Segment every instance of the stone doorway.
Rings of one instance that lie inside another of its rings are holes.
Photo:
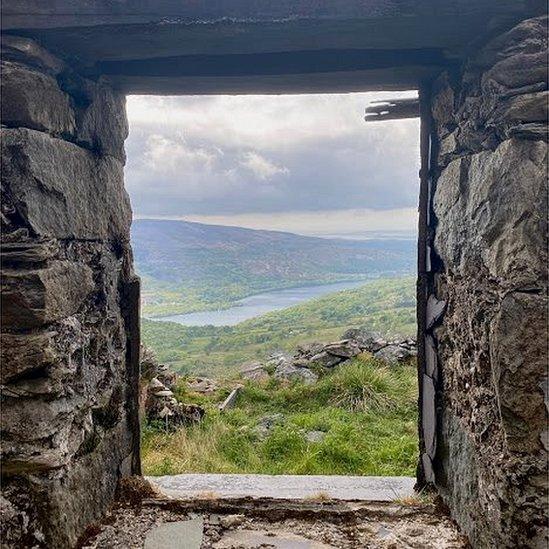
[[[221,88],[230,93],[248,89],[281,91],[314,89],[420,87],[431,122],[425,128],[422,181],[425,240],[420,238],[420,332],[423,342],[424,479],[432,480],[474,545],[541,546],[545,543],[546,410],[543,400],[546,354],[546,200],[547,133],[546,6],[536,2],[449,2],[435,11],[428,0],[413,6],[338,6],[323,1],[297,14],[283,5],[257,14],[249,2],[207,13],[184,7],[175,15],[162,3],[152,14],[147,3],[104,10],[76,1],[69,12],[28,2],[25,14],[19,4],[4,6],[2,95],[3,275],[3,470],[8,542],[16,546],[51,545],[66,547],[111,504],[120,478],[139,472],[137,393],[139,349],[138,282],[134,276],[129,245],[129,209],[123,186],[123,144],[127,129],[122,107],[124,94]],[[428,334],[436,338],[436,353]]]

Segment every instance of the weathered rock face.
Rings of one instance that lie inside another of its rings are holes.
[[[139,473],[139,428],[136,409],[139,371],[138,281],[133,273],[129,234],[131,211],[123,184],[124,142],[127,132],[123,98],[103,86],[81,79],[31,41],[7,39],[2,52],[2,419],[3,500],[1,507],[5,547],[71,547],[86,526],[98,518],[112,501],[120,476]]]
[[[433,257],[435,296],[446,304],[444,315],[434,333],[438,349],[440,424],[435,467],[436,483],[454,516],[476,547],[546,547],[547,450],[546,411],[543,392],[547,371],[547,75],[547,21],[542,19],[528,20],[488,44],[473,57],[459,75],[445,75],[435,83],[433,101],[435,155],[432,166],[435,190],[432,205],[435,232]]]

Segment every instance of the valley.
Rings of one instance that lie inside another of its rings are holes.
[[[132,224],[132,244],[137,270],[142,279],[142,314],[146,317],[160,317],[230,308],[243,298],[275,290],[302,288],[344,282],[354,282],[384,277],[412,274],[415,267],[415,242],[411,240],[387,239],[359,240],[329,239],[303,236],[284,232],[259,230],[177,221],[137,219]]]
[[[358,288],[345,290],[317,298],[289,308],[267,314],[230,326],[185,326],[172,322],[142,320],[142,342],[156,353],[160,361],[167,364],[179,373],[201,375],[228,375],[244,362],[276,352],[288,350],[298,345],[316,341],[336,340],[345,329],[364,325],[387,336],[398,335],[406,337],[415,336],[415,280],[412,276],[392,279],[382,279],[368,282]]]

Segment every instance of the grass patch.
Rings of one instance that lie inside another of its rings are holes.
[[[144,426],[142,440],[143,469],[146,475],[161,475],[193,472],[198,473],[334,474],[390,476],[414,474],[417,460],[417,377],[414,365],[389,366],[366,355],[361,355],[320,378],[315,384],[307,385],[297,382],[287,386],[273,379],[263,383],[246,382],[235,408],[222,414],[217,409],[217,405],[233,386],[229,382],[212,396],[197,395],[189,392],[183,380],[175,394],[186,402],[196,402],[206,407],[207,411],[204,422],[168,435],[153,426]],[[263,418],[273,414],[283,414],[268,431],[261,427]],[[308,431],[321,431],[326,433],[320,442],[309,442],[305,436]]]

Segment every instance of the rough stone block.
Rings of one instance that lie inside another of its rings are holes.
[[[549,119],[549,92],[541,92],[519,95],[513,98],[509,101],[504,114],[503,119],[508,123],[544,122]]]
[[[125,101],[125,96],[114,91],[108,87],[88,81],[81,83],[82,90],[86,95],[86,104],[75,107],[77,124],[76,139],[77,143],[102,155],[110,155],[125,163],[125,153],[124,142],[128,135],[129,130],[126,116]]]
[[[546,296],[516,292],[505,297],[495,318],[491,324],[490,337],[491,360],[494,368],[494,379],[498,389],[499,402],[507,445],[510,450],[518,453],[536,452],[542,449],[541,433],[547,428],[547,414],[542,386],[549,361],[547,346],[547,329],[548,321]]]
[[[4,473],[12,474],[59,468],[67,463],[76,452],[84,440],[86,433],[92,428],[91,415],[78,411],[83,401],[77,397],[56,398],[55,400],[19,397],[11,396],[11,391],[4,390],[3,395],[5,412],[0,421],[2,432],[1,455]]]
[[[107,432],[93,452],[79,457],[72,462],[70,466],[28,477],[23,475],[9,476],[3,480],[4,509],[9,506],[12,518],[19,528],[9,530],[8,547],[54,547],[58,549],[69,549],[75,546],[78,538],[86,527],[100,518],[108,506],[112,503],[120,477],[133,473],[123,465],[131,459],[136,434],[131,432],[126,421],[122,421]]]
[[[57,136],[70,135],[76,130],[74,112],[71,107],[69,96],[62,91],[53,77],[43,72],[21,65],[3,60],[1,67],[0,92],[2,96],[1,109],[2,124],[12,127],[23,127],[47,132]]]
[[[22,376],[47,368],[55,362],[55,353],[52,347],[52,343],[56,333],[50,330],[38,333],[24,334],[15,334],[5,333],[1,335],[2,347],[1,380],[3,384]]]
[[[68,316],[76,312],[93,289],[94,285],[91,269],[85,265],[74,262],[60,261],[52,261],[48,267],[44,269],[24,271],[16,270],[7,270],[3,271],[2,292],[2,310],[1,314],[3,326],[13,328],[25,328],[50,323]]]
[[[23,240],[15,237],[12,241],[4,241],[1,243],[0,256],[3,267],[18,266],[32,264],[36,265],[44,262],[54,257],[59,250],[58,242],[54,240]],[[3,234],[5,240],[7,235]]]
[[[546,177],[547,145],[539,141],[525,141],[513,139],[503,142],[494,152],[487,151],[473,155],[467,160],[458,159],[450,163],[438,180],[434,201],[435,212],[439,221],[435,242],[436,249],[448,268],[465,275],[476,270],[479,263],[483,263],[494,277],[500,277],[509,287],[539,287],[545,277],[545,259],[547,224],[547,181]]]
[[[39,236],[62,238],[93,239],[119,239],[128,242],[131,213],[128,196],[124,188],[122,163],[111,156],[98,156],[80,147],[37,131],[24,129],[3,129],[2,134],[2,181],[4,188],[14,197],[16,209],[32,231]]]

